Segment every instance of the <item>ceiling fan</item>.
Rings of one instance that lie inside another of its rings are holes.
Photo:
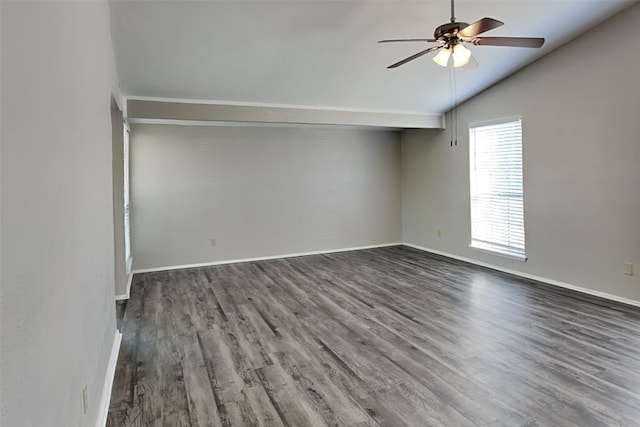
[[[430,47],[406,58],[387,67],[390,69],[398,67],[431,52],[440,50],[433,60],[439,65],[446,68],[452,55],[454,68],[466,65],[471,59],[471,51],[465,48],[463,44],[468,43],[479,46],[495,46],[539,48],[544,44],[545,38],[519,37],[476,37],[481,34],[504,25],[504,23],[492,18],[485,17],[471,24],[456,21],[454,10],[454,0],[451,0],[451,17],[450,22],[437,27],[434,32],[434,38],[397,39],[382,40],[378,43],[403,42],[418,42],[439,43],[439,45]]]

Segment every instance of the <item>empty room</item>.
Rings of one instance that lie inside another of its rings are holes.
[[[4,427],[249,426],[640,426],[640,70],[640,3],[627,0],[339,0],[145,1],[141,0],[33,1],[1,0],[1,137],[0,425]]]

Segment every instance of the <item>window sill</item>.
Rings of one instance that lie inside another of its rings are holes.
[[[527,258],[526,254],[520,254],[512,252],[506,251],[502,251],[497,249],[484,246],[480,246],[476,244],[470,244],[469,248],[473,250],[489,254],[522,262],[526,262]]]

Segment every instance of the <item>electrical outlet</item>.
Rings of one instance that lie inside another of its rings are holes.
[[[633,263],[629,262],[625,262],[624,265],[624,274],[627,275],[632,276],[633,274]]]
[[[210,238],[212,239],[208,239],[210,240],[210,244],[212,247],[216,246],[216,242],[217,243],[215,238]]]
[[[88,399],[88,391],[86,383],[83,385],[82,392],[83,408],[85,416],[87,413],[89,400]]]
[[[441,230],[442,229],[438,229],[437,232],[437,237],[440,238],[441,238],[442,235]]]

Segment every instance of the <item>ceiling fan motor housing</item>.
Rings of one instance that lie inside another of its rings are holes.
[[[469,25],[468,23],[460,22],[453,22],[451,23],[443,24],[435,29],[434,34],[434,38],[440,41],[447,42],[453,39],[458,39],[457,33]]]

